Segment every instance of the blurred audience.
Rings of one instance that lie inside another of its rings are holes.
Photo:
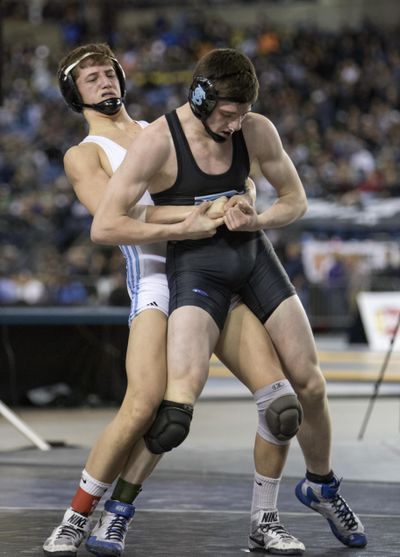
[[[0,111],[0,305],[34,305],[127,304],[123,283],[123,259],[118,250],[93,246],[89,240],[90,217],[76,198],[64,175],[62,160],[64,151],[86,135],[83,119],[67,110],[58,91],[55,71],[60,56],[80,42],[109,40],[127,73],[127,105],[132,117],[151,121],[184,101],[194,62],[209,48],[228,46],[239,48],[252,57],[261,83],[259,100],[253,109],[271,118],[281,134],[285,147],[298,169],[310,199],[324,199],[361,208],[382,199],[400,196],[400,36],[396,29],[381,29],[366,21],[359,30],[347,29],[335,33],[305,26],[290,30],[274,28],[262,16],[249,28],[233,27],[210,11],[183,10],[172,20],[160,14],[152,24],[142,24],[130,29],[104,28],[100,20],[97,25],[86,25],[91,3],[80,13],[75,2],[43,2],[40,17],[58,25],[64,42],[63,52],[51,51],[48,46],[35,44],[28,38],[4,45],[3,102]],[[299,245],[292,243],[287,249],[284,260],[307,301],[307,295]],[[5,15],[23,19],[36,16],[10,2],[5,2]],[[332,282],[346,281],[339,257],[330,277]]]

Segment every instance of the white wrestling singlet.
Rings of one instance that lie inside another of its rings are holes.
[[[119,246],[125,258],[126,266],[127,289],[131,300],[131,309],[129,317],[129,324],[136,315],[145,309],[158,309],[168,316],[169,292],[165,271],[166,243],[154,243],[141,246],[127,245]],[[113,141],[103,136],[89,135],[80,143],[95,143],[101,147],[107,156],[113,172],[119,167],[126,153],[126,149]],[[147,190],[137,204],[143,205],[154,205]],[[145,122],[137,122],[144,128]]]

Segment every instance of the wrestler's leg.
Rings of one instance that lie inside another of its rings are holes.
[[[303,422],[297,437],[304,455],[307,469],[312,473],[323,476],[331,472],[331,421],[326,392],[326,383],[319,365],[316,347],[310,324],[300,301],[297,296],[291,296],[282,302],[265,323],[265,327],[270,335],[278,353],[286,375],[297,394],[302,405],[304,413]]]
[[[215,349],[215,353],[226,367],[247,387],[252,394],[268,385],[285,378],[275,350],[266,330],[250,310],[243,304],[238,304],[229,314],[222,332]],[[254,450],[255,466],[258,473],[268,477],[277,478],[281,475],[288,451],[289,445],[279,445],[270,443],[261,438],[257,433]]]
[[[131,324],[126,359],[127,381],[127,389],[121,406],[113,420],[106,428],[91,451],[86,466],[89,473],[102,481],[111,483],[123,468],[132,448],[132,444],[137,442],[151,425],[164,394],[166,383],[166,358],[165,345],[167,325],[167,318],[162,312],[155,310],[145,310],[135,317]]]
[[[63,551],[64,547],[60,545],[62,538],[61,534],[65,524],[73,523],[81,538],[75,542],[77,547],[90,527],[89,517],[93,512],[100,498],[120,472],[125,471],[124,466],[131,452],[153,420],[163,396],[166,382],[166,357],[165,353],[167,321],[166,315],[160,311],[152,309],[143,311],[136,316],[132,322],[129,337],[126,360],[127,378],[127,390],[122,404],[113,420],[101,435],[91,452],[82,475],[79,487],[61,523],[46,541],[43,548],[46,555],[55,555]],[[130,483],[131,479],[120,478],[111,497],[129,502],[125,507],[126,529],[133,515],[134,509],[131,503],[140,490],[140,484]],[[138,473],[135,479],[141,483],[140,478],[149,475],[159,457],[148,452],[142,443],[137,465]],[[87,542],[95,545],[104,542],[97,523]],[[106,501],[106,516],[109,522],[118,515],[112,512],[112,502]],[[65,548],[72,551],[73,542]],[[123,505],[118,506],[119,513]],[[106,522],[103,515],[102,524]]]
[[[319,366],[316,347],[311,328],[307,316],[283,267],[276,255],[266,235],[261,235],[257,244],[257,260],[248,283],[242,288],[240,293],[243,300],[264,324],[279,356],[284,372],[298,396],[304,412],[304,419],[298,437],[309,471],[321,475],[330,473],[331,425],[327,401],[325,380]]]
[[[216,355],[253,394],[261,393],[270,392],[270,386],[287,383],[271,339],[262,324],[245,305],[239,304],[229,314],[215,350]],[[289,443],[283,444],[266,440],[257,432],[254,447],[254,459],[255,469],[251,510],[249,545],[251,549],[269,552],[283,551],[287,554],[301,554],[304,550],[304,544],[286,531],[280,523],[277,506],[280,481],[289,448]]]
[[[164,393],[166,382],[166,315],[156,310],[145,310],[133,320],[127,351],[126,366],[128,378],[128,386],[123,405],[126,404],[125,414],[119,423],[113,424],[115,433],[122,435],[122,441],[130,450],[128,455],[124,452],[120,451],[121,457],[125,454],[125,463],[110,498],[105,502],[103,511],[86,542],[86,548],[94,554],[107,554],[118,549],[122,552],[125,544],[125,538],[135,511],[133,503],[140,491],[142,483],[151,473],[161,456],[150,453],[143,441],[142,435],[149,428],[155,417]],[[128,434],[124,434],[124,428],[128,428]],[[132,427],[131,438],[129,434],[129,427]],[[140,430],[134,425],[140,423]],[[103,439],[107,442],[107,436]]]
[[[184,441],[188,434],[193,413],[193,406],[201,392],[208,376],[209,366],[209,360],[218,338],[220,331],[215,321],[207,311],[197,306],[184,305],[174,310],[168,320],[167,349],[168,377],[167,386],[164,399],[159,408],[156,418],[144,438],[148,449],[155,454],[161,454],[178,446]]]
[[[331,468],[331,423],[324,377],[318,364],[317,353],[310,325],[300,301],[297,296],[292,296],[282,302],[265,323],[281,359],[288,378],[296,391],[304,409],[304,420],[298,435],[298,439],[304,455],[307,468],[306,477],[296,485],[296,495],[301,502],[320,513],[326,518],[333,533],[343,544],[352,547],[363,547],[368,543],[361,520],[350,508],[340,493],[340,481],[334,474]]]
[[[211,348],[206,349],[203,366],[204,373],[196,388],[196,369],[194,362],[198,357],[192,350],[193,358],[189,357],[192,367],[185,368],[189,370],[188,375],[183,374],[182,382],[175,378],[173,372],[169,373],[169,390],[165,390],[166,382],[166,360],[165,350],[166,338],[165,317],[163,321],[164,327],[157,327],[157,336],[158,342],[154,343],[151,339],[146,339],[144,335],[140,336],[157,351],[158,358],[162,356],[163,362],[159,361],[157,368],[161,373],[155,374],[147,373],[147,380],[157,386],[157,396],[151,403],[153,413],[150,423],[146,427],[146,431],[154,420],[155,414],[154,407],[157,411],[163,398],[171,400],[193,404],[203,387],[208,374],[209,362]],[[140,485],[150,474],[162,455],[156,455],[148,450],[143,440],[141,438],[132,448],[121,474],[123,480],[131,484]],[[137,364],[137,351],[144,351],[145,342],[140,347],[132,342],[132,350],[128,346],[127,369],[134,368]],[[181,371],[183,367],[175,366],[173,359],[177,357],[180,365],[184,366],[184,358],[180,358],[177,349],[171,348],[177,354],[170,357],[172,364],[177,371]],[[204,311],[193,307],[196,313],[206,316],[206,320],[211,319],[212,327],[217,329],[216,335],[220,334],[214,322]],[[181,343],[177,339],[177,346],[188,346],[188,341],[185,337]],[[180,390],[181,385],[186,385],[187,389]],[[208,345],[204,340],[202,347]],[[177,332],[176,339],[181,338]],[[130,357],[132,353],[132,361],[130,365]],[[193,318],[189,317],[192,325]],[[182,316],[178,316],[180,321]],[[187,395],[188,391],[192,394]],[[169,334],[171,330],[169,325]]]
[[[167,348],[168,374],[168,382],[165,395],[165,399],[193,405],[200,394],[208,377],[210,358],[220,334],[220,330],[211,315],[201,308],[194,306],[183,306],[173,311],[168,321]]]

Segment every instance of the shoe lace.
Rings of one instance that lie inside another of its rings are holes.
[[[56,537],[56,539],[65,538],[72,538],[72,540],[79,540],[81,536],[81,531],[76,528],[73,526],[68,524],[64,524],[59,527]]]
[[[355,516],[353,512],[344,499],[337,493],[330,501],[331,504],[334,510],[335,515],[339,518],[340,522],[347,528],[345,529],[351,530],[357,527],[357,521]]]
[[[123,541],[127,528],[127,519],[120,515],[116,515],[112,520],[107,528],[105,535],[105,538],[110,540]]]
[[[270,523],[260,526],[260,530],[264,533],[272,532],[280,536],[285,539],[293,539],[293,536],[286,530],[282,524],[278,523]]]

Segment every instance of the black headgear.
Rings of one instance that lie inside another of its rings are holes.
[[[114,115],[119,111],[122,105],[122,101],[126,93],[125,74],[122,67],[114,57],[108,56],[113,65],[119,82],[121,93],[121,97],[113,97],[96,104],[84,104],[75,82],[72,71],[82,60],[90,56],[95,56],[102,53],[96,52],[88,52],[76,61],[66,67],[61,68],[58,74],[59,86],[63,97],[69,107],[73,110],[80,113],[85,107],[94,109],[106,115]]]
[[[189,90],[188,99],[190,107],[194,115],[201,120],[206,131],[216,142],[224,142],[227,137],[214,133],[209,127],[206,122],[207,119],[211,114],[215,108],[218,100],[225,100],[233,102],[245,102],[245,100],[232,97],[225,97],[219,96],[212,79],[200,76],[195,76]],[[240,73],[236,71],[221,76],[219,79],[224,79]]]

